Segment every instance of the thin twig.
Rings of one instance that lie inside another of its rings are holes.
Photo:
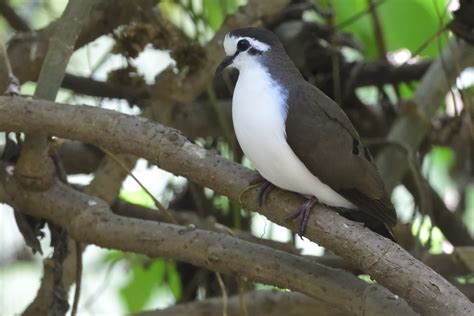
[[[412,58],[418,55],[424,50],[436,39],[444,32],[449,28],[446,24],[445,26],[436,31],[434,34],[429,37],[412,53],[410,53],[410,57],[399,66],[402,67],[406,65]]]
[[[216,277],[220,288],[222,293],[223,303],[223,311],[222,315],[225,316],[227,316],[228,302],[228,297],[226,288],[222,278],[219,272],[215,272]]]
[[[82,280],[82,272],[83,268],[82,261],[82,249],[81,244],[79,241],[75,241],[76,261],[76,285],[73,303],[71,314],[71,316],[76,316],[77,314],[80,297]]]
[[[2,52],[2,53],[7,70],[8,75],[11,76],[13,75],[13,73],[10,61],[8,57],[8,54],[6,49],[4,43],[0,41],[0,45]]]
[[[176,224],[178,223],[171,213],[168,210],[162,203],[157,200],[154,196],[141,182],[124,163],[115,155],[106,149],[102,147],[99,148],[110,157],[134,179],[139,185],[150,197],[153,201],[156,207],[161,211],[162,211],[167,220],[171,223]]]
[[[243,278],[239,278],[239,296],[240,312],[240,316],[248,316],[248,312],[245,300],[244,282]]]
[[[122,258],[117,258],[110,262],[109,266],[108,266],[103,280],[95,291],[89,296],[84,304],[85,309],[89,309],[100,297],[105,291],[105,290],[110,283],[109,281],[111,276],[112,271],[115,266],[121,259]]]
[[[2,55],[7,69],[8,79],[8,84],[4,94],[7,95],[12,96],[16,96],[20,95],[20,83],[18,79],[14,74],[11,65],[8,55],[8,53],[2,41],[0,41],[0,46]]]
[[[376,39],[377,47],[379,52],[379,56],[382,58],[386,59],[387,50],[382,26],[377,10],[376,6],[376,2],[373,0],[367,0],[370,14],[371,17]]]
[[[7,0],[0,0],[0,13],[5,19],[11,27],[17,31],[27,32],[31,31],[31,29],[24,19],[16,13],[14,9],[10,6]]]
[[[355,22],[362,17],[370,12],[371,8],[372,7],[367,8],[367,9],[355,14],[344,21],[334,26],[334,29],[341,29]],[[383,4],[386,0],[380,0],[372,5],[373,8],[375,8]]]
[[[441,51],[442,53],[441,40],[441,36],[437,36],[437,45],[438,51],[440,58],[444,76],[446,79],[446,84],[449,85],[448,75],[447,74],[447,68],[446,63],[442,56]],[[444,20],[445,16],[448,11],[446,7],[443,14],[439,11],[438,5],[437,7],[435,0],[434,2],[433,0],[433,5],[435,9],[436,14],[438,18],[441,29],[450,27],[446,23],[444,26]],[[449,92],[449,93],[452,99],[453,104],[454,116],[458,116],[457,103],[456,97],[453,89],[450,85]],[[454,63],[455,68],[460,72],[458,63],[456,63],[458,62]]]

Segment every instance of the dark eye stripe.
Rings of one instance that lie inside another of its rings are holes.
[[[252,55],[259,55],[263,54],[263,51],[257,49],[253,47],[251,47],[248,51],[249,54]]]

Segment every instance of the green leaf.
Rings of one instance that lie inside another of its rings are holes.
[[[224,8],[222,4],[222,1],[214,0],[204,0],[203,2],[204,12],[206,19],[207,22],[213,31],[217,31],[222,23],[225,16]]]
[[[167,265],[168,269],[167,270],[167,279],[169,287],[174,296],[176,301],[178,301],[182,296],[182,284],[181,277],[179,273],[176,268],[176,263],[173,261],[169,261]]]
[[[156,207],[152,199],[145,190],[144,190],[140,188],[141,189],[139,189],[135,191],[126,191],[122,189],[119,194],[119,198],[130,203],[152,208]]]
[[[403,83],[403,82],[398,85],[401,98],[404,100],[410,100],[413,95],[414,92],[417,85],[417,83],[416,83],[409,85],[407,83]]]
[[[447,19],[446,6],[446,0],[385,0],[377,9],[383,32],[386,45],[389,52],[403,48],[407,48],[414,53],[419,48],[444,25]],[[353,33],[358,40],[362,42],[366,50],[365,55],[369,58],[373,58],[378,57],[375,35],[371,16],[367,9],[368,0],[352,0],[349,4],[347,0],[333,0],[332,3],[336,14],[335,18],[336,26],[347,21],[351,18],[360,13],[365,12],[362,16],[350,23],[345,25],[342,30],[348,32]],[[421,56],[437,56],[439,51],[437,39],[435,40],[421,52]],[[445,42],[445,37],[441,36],[440,41],[441,48]],[[440,17],[439,15],[444,15],[444,20]]]
[[[393,51],[402,48],[408,48],[412,53],[417,50],[431,37],[439,30],[443,27],[447,17],[445,0],[408,0],[396,1],[386,0],[378,9],[388,50]],[[425,48],[419,55],[433,57],[438,55],[439,50],[437,38],[432,43]],[[443,47],[446,41],[444,36],[439,36],[439,47]],[[443,18],[437,15],[445,15],[444,21],[439,20]]]
[[[445,236],[439,228],[435,226],[435,227],[431,226],[433,225],[429,217],[424,217],[418,216],[413,223],[412,228],[411,226],[411,231],[414,236],[419,236],[419,239],[422,245],[426,245],[426,244],[430,239],[431,243],[429,248],[429,252],[433,254],[439,254],[443,252],[442,245],[446,240]]]
[[[370,284],[374,284],[376,283],[369,275],[363,274],[358,276],[359,279],[364,281],[365,282]]]
[[[220,0],[223,4],[227,13],[228,14],[232,14],[236,12],[238,8],[238,7],[246,3],[246,1],[244,0]]]
[[[148,302],[152,295],[160,286],[163,282],[166,266],[166,262],[162,259],[154,261],[150,266],[145,267],[141,264],[133,265],[132,272],[130,278],[126,284],[120,290],[120,295],[129,313],[135,313],[141,311]]]
[[[207,23],[215,33],[219,29],[224,19],[227,14],[233,14],[238,8],[240,6],[244,4],[246,0],[203,0],[204,15]]]
[[[430,184],[434,189],[440,196],[444,196],[445,190],[452,184],[452,180],[449,171],[452,166],[454,162],[454,151],[448,147],[434,146],[429,155],[428,154],[423,163],[423,170],[426,175],[427,173],[427,178]]]
[[[122,251],[116,250],[109,250],[107,251],[106,251],[102,259],[103,262],[107,263],[114,262],[120,260],[124,258],[124,254]]]
[[[470,184],[467,188],[466,193],[466,201],[465,206],[466,204],[466,210],[464,215],[464,219],[471,234],[474,234],[474,185]]]
[[[345,23],[355,15],[367,10],[367,0],[353,0],[349,2],[346,0],[334,0],[331,1],[333,9],[336,13],[335,18],[335,22],[336,26],[342,23],[346,25],[342,29],[343,31],[351,33],[362,43],[365,49],[365,55],[368,56],[373,57],[377,56],[377,52],[376,48],[375,39],[369,14],[363,15],[349,24]]]

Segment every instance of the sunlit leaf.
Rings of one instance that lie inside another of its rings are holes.
[[[443,197],[447,188],[452,184],[452,180],[449,171],[454,162],[454,151],[449,147],[434,146],[429,155],[427,155],[423,164],[423,170],[426,175],[428,180],[430,184],[435,190],[439,194]]]
[[[129,281],[120,290],[120,295],[125,305],[128,312],[133,313],[143,310],[144,307],[148,302],[154,291],[158,289],[163,282],[166,266],[166,262],[163,260],[155,260],[153,263],[146,267],[141,264],[133,265]]]
[[[107,251],[106,251],[102,259],[104,263],[105,262],[114,262],[123,258],[124,258],[124,254],[122,251],[116,250],[109,250]]]
[[[466,201],[465,206],[466,204],[466,210],[464,216],[465,221],[467,224],[468,229],[469,229],[471,234],[474,234],[474,185],[470,184],[466,190]]]
[[[362,274],[357,277],[367,283],[373,284],[376,283],[370,276],[366,274]]]
[[[154,203],[152,198],[142,189],[139,189],[135,191],[129,191],[121,190],[119,196],[119,198],[130,203],[137,204],[143,206],[152,208],[154,207]]]
[[[415,90],[416,84],[413,84],[409,85],[405,83],[401,83],[398,85],[399,89],[400,95],[403,100],[408,100],[412,97],[413,93]]]
[[[224,18],[225,14],[224,9],[225,9],[222,5],[222,1],[214,0],[203,0],[204,13],[205,13],[206,20],[209,25],[213,31],[217,31],[219,28]]]
[[[377,55],[374,35],[369,14],[365,14],[349,23],[346,23],[356,15],[367,10],[367,0],[352,0],[349,6],[347,0],[334,0],[329,2],[332,4],[333,9],[336,13],[335,18],[335,22],[336,26],[340,25],[341,23],[345,25],[342,29],[344,31],[353,33],[355,37],[362,43],[366,50],[365,54],[370,57],[374,57]]]
[[[385,42],[388,51],[394,51],[403,48],[407,48],[413,52],[419,48],[442,27],[447,19],[445,0],[384,0],[377,8]],[[348,6],[348,0],[331,0],[336,14],[336,25],[344,24],[342,30],[353,33],[358,40],[362,42],[366,50],[366,57],[373,58],[380,56],[377,50],[374,28],[371,16],[367,9],[368,0],[352,0]],[[438,55],[438,43],[435,39],[431,44],[426,47],[421,53],[422,56],[434,56]],[[364,13],[359,18],[355,19],[350,23],[345,23],[359,13]],[[444,42],[444,37],[441,37],[441,48]]]
[[[425,245],[429,240],[430,242],[429,252],[433,254],[439,254],[443,252],[443,243],[447,240],[441,230],[437,227],[432,227],[432,223],[430,217],[422,217],[420,216],[415,219],[411,228],[413,236],[419,236],[420,244]]]
[[[181,297],[182,295],[182,284],[181,277],[179,273],[176,268],[176,263],[170,260],[167,264],[167,279],[169,287],[174,296],[177,302]]]
[[[447,20],[445,0],[404,0],[400,1],[386,0],[379,8],[379,12],[388,51],[393,51],[402,48],[408,48],[412,53],[418,49],[431,37],[444,26],[444,22]],[[433,57],[438,55],[440,48],[444,46],[445,40],[445,36],[439,37],[440,43],[438,48],[438,39],[433,40],[420,54],[422,56],[428,56]]]

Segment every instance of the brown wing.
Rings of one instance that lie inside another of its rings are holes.
[[[363,211],[390,226],[394,226],[397,220],[395,210],[388,197],[382,180],[367,148],[362,145],[359,135],[346,115],[338,105],[321,91],[308,83],[290,87],[288,101],[290,109],[288,113],[286,124],[287,141],[295,153],[313,174]]]

